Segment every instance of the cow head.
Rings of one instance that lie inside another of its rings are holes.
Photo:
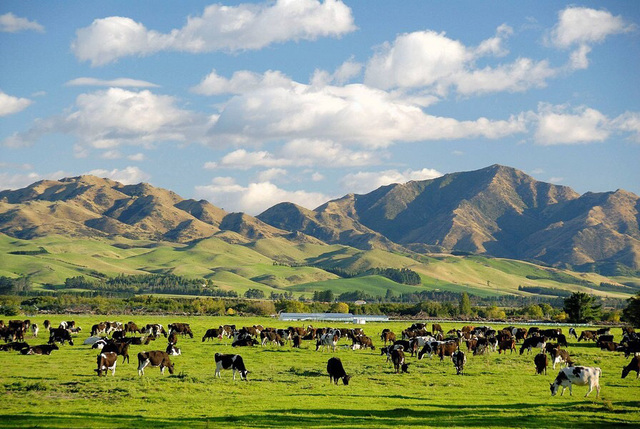
[[[174,364],[172,363],[171,362],[168,366],[167,364],[167,368],[170,374],[173,374],[174,372]]]
[[[401,371],[404,373],[408,373],[408,366],[411,364],[409,363],[405,363],[401,365]]]
[[[622,375],[621,378],[624,379],[628,375],[631,370],[628,366],[627,367],[623,367],[622,371]]]
[[[554,383],[551,383],[550,386],[551,396],[555,396],[558,390],[559,384],[558,385],[555,381]]]
[[[344,375],[346,376],[342,377],[342,382],[343,380],[344,385],[348,385],[350,380],[353,377],[350,375]]]

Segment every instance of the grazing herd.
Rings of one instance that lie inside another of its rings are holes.
[[[587,395],[595,389],[599,397],[601,368],[576,365],[567,349],[567,339],[560,328],[542,329],[534,327],[527,329],[512,326],[496,330],[488,326],[465,326],[445,332],[439,324],[433,323],[430,331],[425,323],[414,323],[398,335],[386,328],[378,336],[384,345],[379,352],[391,363],[396,374],[409,372],[409,357],[421,360],[426,356],[451,359],[457,375],[463,375],[468,355],[479,355],[493,352],[513,354],[520,342],[519,356],[535,350],[534,363],[536,374],[547,374],[547,366],[562,366],[554,382],[549,385],[553,396],[562,388],[561,393],[568,387],[571,395],[573,385],[588,386]],[[110,371],[114,377],[119,357],[128,364],[130,346],[148,345],[162,336],[167,338],[167,347],[163,350],[139,351],[138,356],[138,376],[143,376],[146,367],[158,367],[163,375],[166,368],[171,375],[175,372],[171,357],[183,354],[176,345],[180,337],[195,337],[189,323],[170,323],[167,332],[161,324],[147,324],[140,327],[131,321],[125,324],[119,322],[105,321],[93,325],[89,337],[82,343],[98,350],[96,374],[100,377]],[[260,325],[247,326],[237,329],[235,325],[223,325],[206,330],[201,342],[230,338],[232,347],[282,347],[288,344],[294,348],[300,348],[303,340],[315,342],[315,352],[335,352],[339,347],[354,350],[377,350],[371,337],[366,335],[362,328],[337,328],[291,327],[285,329],[264,327]],[[74,337],[82,330],[72,321],[63,321],[56,328],[46,319],[43,325],[49,332],[48,344],[30,346],[23,340],[30,329],[33,338],[38,338],[39,326],[27,320],[11,320],[6,324],[0,320],[0,336],[6,343],[0,346],[0,351],[17,351],[24,355],[38,354],[49,355],[63,344],[74,345]],[[579,342],[592,340],[602,351],[623,352],[626,358],[633,354],[631,362],[622,369],[622,379],[635,370],[637,380],[640,376],[640,338],[632,328],[624,328],[622,338],[617,343],[608,328],[582,331],[579,336],[574,328],[570,328],[568,334]],[[247,381],[248,371],[241,355],[214,353],[215,376],[221,378],[221,370],[232,370],[234,380],[237,371],[241,380]],[[331,382],[337,384],[339,379],[347,386],[352,376],[347,375],[340,358],[333,357],[328,360],[327,369]],[[466,353],[461,348],[466,344]]]

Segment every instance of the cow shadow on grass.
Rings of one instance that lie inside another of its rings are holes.
[[[136,415],[88,413],[81,412],[48,414],[26,413],[0,415],[3,427],[76,427],[88,424],[93,427],[151,427],[155,429],[169,427],[226,427],[230,426],[267,427],[334,427],[338,422],[340,427],[397,427],[400,421],[403,426],[437,427],[479,427],[483,426],[510,427],[554,427],[558,425],[558,413],[572,413],[573,421],[563,422],[564,426],[606,426],[632,423],[631,419],[625,421],[624,413],[638,413],[638,403],[633,401],[616,403],[616,407],[626,407],[613,412],[608,411],[598,403],[571,400],[550,402],[546,404],[532,404],[526,403],[483,405],[468,404],[463,407],[453,404],[435,404],[426,402],[424,406],[429,409],[403,408],[379,409],[303,408],[281,409],[275,411],[255,412],[244,415],[230,415],[206,417],[155,417],[139,411]],[[580,422],[579,414],[589,408],[588,422]]]

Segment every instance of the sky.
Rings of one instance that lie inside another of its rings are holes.
[[[184,198],[204,199],[230,212],[240,211],[255,215],[284,200],[310,209],[350,193],[363,194],[387,184],[435,178],[448,173],[477,170],[497,163],[516,168],[541,181],[568,186],[580,193],[625,190],[640,194],[640,3],[633,1],[411,1],[394,2],[293,0],[248,2],[154,1],[4,1],[0,2],[0,189],[18,189],[39,180],[92,174],[129,184],[144,182],[176,192]]]

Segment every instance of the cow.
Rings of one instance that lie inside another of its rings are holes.
[[[601,335],[597,338],[596,342],[596,346],[600,348],[602,348],[602,344],[605,343],[609,342],[613,342],[614,338],[614,336],[612,335]]]
[[[541,336],[545,336],[549,339],[557,339],[558,336],[562,334],[562,332],[560,328],[552,328],[550,329],[540,330],[539,332]]]
[[[51,322],[47,319],[45,319],[43,323],[43,326],[45,330],[49,330],[51,326]]]
[[[183,335],[189,335],[191,339],[194,336],[190,327],[190,324],[186,323],[174,323],[168,325],[169,330],[169,334],[171,334],[171,332],[176,332]]]
[[[402,340],[398,340],[395,344],[385,347],[383,347],[379,350],[381,350],[381,355],[386,355],[387,357],[386,361],[389,362],[391,359],[391,354],[393,350],[400,349],[400,348],[404,350],[404,345],[401,343],[406,343],[406,341]]]
[[[63,328],[51,328],[50,331],[50,337],[48,343],[52,344],[55,342],[59,342],[63,344],[67,341],[69,342],[69,345],[73,346],[74,344],[73,340],[70,333],[67,329]]]
[[[607,342],[601,342],[599,346],[600,349],[603,350],[611,351],[615,351],[619,350],[620,347],[618,343],[610,341],[605,341]]]
[[[107,327],[105,323],[100,323],[92,325],[90,336],[97,336],[100,334],[106,334]]]
[[[156,351],[142,352],[138,353],[138,372],[139,376],[144,375],[144,368],[148,366],[155,367],[160,367],[161,374],[164,375],[165,368],[168,369],[170,374],[174,374],[174,364],[170,360],[169,356],[166,352],[159,350],[154,350]]]
[[[564,347],[568,347],[568,345],[566,337],[564,334],[559,334],[557,337],[557,344],[560,346]]]
[[[458,345],[457,343],[452,341],[447,341],[449,342],[444,342],[439,344],[437,348],[436,353],[440,358],[441,362],[442,360],[443,362],[444,356],[452,356],[454,352],[458,349]]]
[[[555,369],[556,364],[565,364],[565,366],[573,366],[573,362],[570,357],[568,351],[561,349],[554,349],[550,354],[552,361],[553,365],[553,369]]]
[[[146,335],[142,337],[132,337],[124,338],[123,342],[126,342],[132,345],[148,345],[151,341],[155,341],[156,337],[152,335]]]
[[[220,372],[223,369],[227,370],[232,369],[233,373],[233,379],[235,382],[235,376],[236,370],[240,375],[242,380],[248,381],[247,375],[249,372],[246,368],[244,364],[243,360],[241,356],[236,354],[224,354],[216,353],[214,357],[216,365],[215,376],[221,378]]]
[[[459,375],[463,375],[464,367],[464,366],[466,362],[466,357],[463,351],[459,350],[457,350],[452,354],[451,358],[453,363],[456,370],[456,374]]]
[[[258,341],[250,337],[240,339],[232,342],[232,347],[236,347],[251,346],[258,345],[259,343]]]
[[[381,334],[381,341],[383,341],[385,346],[386,346],[388,341],[392,343],[396,341],[396,334],[388,329],[384,329],[382,333]]]
[[[38,354],[43,355],[50,355],[53,350],[59,350],[59,347],[55,344],[47,344],[41,345],[21,349],[20,352],[24,355]]]
[[[109,352],[113,352],[123,357],[122,364],[126,360],[129,364],[129,343],[110,341],[105,344],[102,349],[102,353]]]
[[[536,367],[536,374],[541,374],[544,372],[545,376],[547,373],[548,359],[547,354],[543,353],[538,353],[534,358],[534,363]]]
[[[181,355],[181,349],[176,347],[175,348],[175,343],[169,342],[166,351],[166,353],[171,356],[176,356]]]
[[[433,324],[432,325],[432,332],[435,333],[435,332],[444,333],[444,332],[440,324],[435,323]]]
[[[336,357],[333,357],[328,360],[327,367],[327,371],[330,378],[330,382],[334,382],[337,386],[339,379],[342,379],[344,385],[348,385],[351,376],[346,374],[340,359]]]
[[[142,333],[142,330],[138,328],[138,327],[133,321],[129,321],[124,325],[123,329],[125,333]]]
[[[142,329],[143,333],[143,334],[152,335],[155,337],[159,336],[161,333],[165,338],[167,337],[167,333],[163,326],[160,324],[148,324]]]
[[[500,342],[498,348],[499,355],[503,351],[505,351],[510,350],[512,354],[516,349],[516,342],[513,338],[509,340],[505,340]]]
[[[301,344],[301,339],[302,337],[297,333],[295,333],[292,338],[292,347],[295,348],[300,348]]]
[[[571,327],[569,329],[569,335],[573,337],[577,340],[578,338],[577,332],[576,332],[575,328]]]
[[[370,348],[371,350],[375,350],[375,346],[372,343],[372,339],[369,337],[365,335],[357,335],[359,336],[354,336],[352,340],[352,348],[353,350]]]
[[[71,329],[75,327],[75,321],[63,321],[59,324],[59,328],[62,329]]]
[[[25,342],[10,342],[10,343],[2,345],[0,345],[0,351],[8,351],[12,350],[15,351],[19,351],[26,348],[29,348],[29,345]]]
[[[636,340],[637,341],[630,341],[625,344],[623,350],[625,354],[625,358],[629,357],[632,354],[638,355],[640,352],[640,341]]]
[[[599,379],[602,373],[600,367],[588,367],[578,366],[574,367],[569,367],[561,369],[553,383],[550,384],[551,395],[555,396],[559,387],[562,387],[561,397],[568,386],[572,396],[572,385],[577,385],[582,386],[587,385],[590,387],[585,395],[586,398],[591,393],[594,388],[596,389],[596,398],[599,397],[600,390]]]
[[[106,375],[107,370],[112,370],[112,376],[115,376],[115,371],[117,363],[117,359],[118,355],[113,352],[103,352],[97,356],[97,367],[96,371],[98,376]]]
[[[91,336],[89,337],[83,341],[83,345],[93,345],[100,341],[104,341],[108,339],[107,337],[93,336]]]
[[[630,363],[627,366],[623,367],[622,373],[622,377],[623,379],[628,375],[630,371],[636,371],[637,374],[636,379],[640,378],[640,357],[638,356],[634,356]]]
[[[330,347],[335,352],[340,336],[338,333],[333,333],[329,332],[322,335],[318,341],[317,339],[316,346],[316,352],[322,348],[324,352],[324,349],[326,347],[328,352]]]
[[[271,343],[276,345],[283,346],[285,343],[281,336],[281,335],[276,332],[263,331],[261,332],[260,333],[261,341],[261,345],[264,346],[268,343]]]
[[[606,328],[601,328],[596,331],[596,333],[598,336],[603,335],[609,335],[610,333],[610,327],[604,327]]]
[[[523,340],[524,341],[527,337],[527,330],[524,328],[516,328],[514,336],[516,336],[515,337],[516,342],[520,342],[518,341]]]
[[[32,333],[34,337],[38,337],[39,329],[39,328],[38,324],[34,323],[30,325],[32,326],[31,327]]]
[[[592,330],[584,330],[583,332],[582,330],[580,337],[578,338],[578,342],[579,342],[584,339],[585,341],[589,340],[596,341],[597,339],[597,332]]]
[[[123,330],[119,330],[121,331],[114,331],[112,335],[112,339],[115,340],[120,341],[124,339],[126,335],[126,332]]]
[[[222,329],[223,333],[222,334],[222,338],[231,338],[236,329],[236,325],[228,325],[226,324],[222,326],[218,329]]]
[[[422,360],[424,355],[428,353],[429,357],[431,359],[432,353],[436,353],[438,346],[441,342],[437,341],[432,341],[434,342],[427,342],[420,351],[419,351],[417,356],[418,360]]]
[[[408,366],[409,364],[405,362],[405,356],[402,348],[398,348],[391,351],[391,359],[393,363],[396,375],[400,371],[404,373],[408,373]]]
[[[521,356],[526,348],[530,353],[532,348],[540,348],[542,352],[546,345],[546,338],[539,336],[531,336],[526,338],[523,343],[520,350],[520,354]]]
[[[212,329],[208,329],[202,339],[203,343],[206,339],[207,340],[215,338],[222,338],[223,332],[224,332],[222,329],[218,328],[210,328]]]

